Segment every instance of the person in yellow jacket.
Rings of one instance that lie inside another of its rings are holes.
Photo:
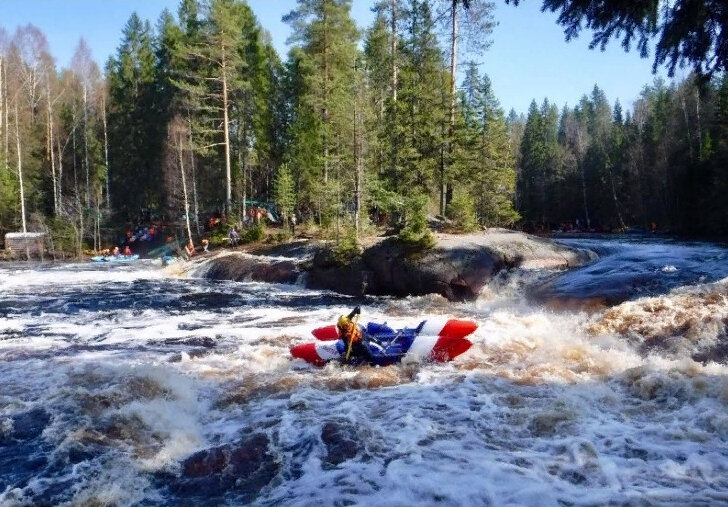
[[[361,312],[361,308],[357,306],[348,316],[342,315],[338,318],[337,326],[340,338],[343,340],[346,346],[346,352],[344,362],[347,363],[357,362],[357,358],[367,360],[371,360],[371,353],[362,331],[357,322]]]

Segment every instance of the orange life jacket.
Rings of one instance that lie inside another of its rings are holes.
[[[341,338],[346,342],[355,343],[361,341],[362,335],[361,329],[359,327],[355,322],[350,322],[342,329],[340,329]]]

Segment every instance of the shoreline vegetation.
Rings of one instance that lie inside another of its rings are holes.
[[[580,1],[545,0],[543,8],[563,15],[558,21],[572,37],[584,23],[605,31],[591,43],[602,46],[617,32],[645,47],[656,43],[655,66],[666,65],[671,78],[677,66],[693,69],[684,79],[647,84],[630,108],[611,101],[597,84],[571,106],[533,100],[527,114],[502,110],[482,60],[493,40],[494,3],[483,0],[383,0],[374,3],[374,23],[360,31],[351,16],[351,0],[300,0],[284,19],[293,29],[289,54],[277,55],[267,31],[244,1],[236,0],[181,0],[175,13],[165,10],[154,24],[133,13],[125,25],[117,50],[101,67],[82,38],[68,67],[57,66],[45,35],[33,24],[0,31],[0,234],[17,231],[45,233],[48,257],[81,257],[129,245],[129,231],[148,228],[162,229],[171,254],[184,256],[185,246],[207,240],[213,248],[223,244],[234,226],[242,240],[285,242],[303,227],[313,236],[334,242],[333,255],[340,264],[354,260],[371,235],[395,236],[412,251],[434,248],[433,230],[464,234],[495,227],[509,227],[544,236],[554,230],[606,232],[635,230],[702,237],[728,235],[728,172],[728,76],[725,72],[726,52],[718,35],[720,23],[712,25],[701,48],[681,45],[697,21],[674,19],[683,0],[648,32],[644,28],[651,10],[622,11],[618,2],[606,3],[598,17]],[[714,0],[703,0],[704,19],[714,19]],[[263,222],[277,225],[265,236]]]

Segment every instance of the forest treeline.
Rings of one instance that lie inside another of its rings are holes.
[[[410,218],[411,232],[421,231],[423,214],[447,216],[454,230],[468,231],[481,226],[522,226],[548,229],[567,223],[611,229],[656,224],[661,228],[698,233],[728,233],[725,170],[728,154],[728,80],[718,74],[668,85],[659,81],[645,88],[631,111],[610,103],[598,86],[572,108],[534,102],[526,115],[504,114],[482,65],[471,62],[490,46],[494,4],[484,1],[383,0],[375,4],[374,24],[360,31],[350,15],[350,0],[303,0],[283,19],[292,26],[291,49],[283,60],[248,5],[240,0],[182,0],[176,13],[164,11],[154,25],[133,14],[126,24],[117,50],[100,69],[82,39],[68,68],[58,68],[43,33],[31,25],[0,35],[0,230],[44,230],[67,248],[100,247],[103,231],[151,214],[180,224],[189,238],[201,235],[204,219],[215,211],[240,221],[250,202],[274,202],[284,221],[293,214],[339,237],[348,230],[359,232],[370,224],[402,226]]]

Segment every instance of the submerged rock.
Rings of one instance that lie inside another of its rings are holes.
[[[322,427],[321,438],[326,448],[327,454],[324,460],[326,464],[335,466],[354,458],[359,452],[361,448],[356,429],[353,425],[331,421],[327,421]]]
[[[251,499],[276,476],[281,466],[269,449],[268,437],[262,433],[257,433],[239,441],[200,451],[190,456],[181,465],[182,473],[169,487],[177,494],[193,497],[198,496],[207,498],[211,496],[221,496],[227,492],[232,491],[247,500]]]

